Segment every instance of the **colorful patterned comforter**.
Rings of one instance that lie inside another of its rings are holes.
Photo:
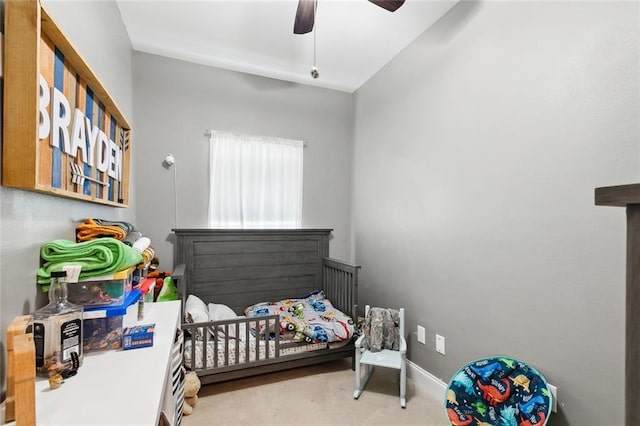
[[[446,396],[445,405],[451,425],[462,426],[488,425],[503,426],[541,426],[546,424],[551,410],[552,397],[544,377],[532,367],[520,361],[506,357],[492,357],[474,361],[462,367],[451,379]]]
[[[254,317],[270,315],[280,315],[278,332],[281,334],[294,332],[294,341],[321,342],[330,342],[345,341],[351,339],[354,334],[354,323],[351,318],[334,307],[326,297],[323,291],[318,290],[302,298],[296,299],[287,299],[275,302],[263,302],[248,307],[243,311],[247,317]],[[276,333],[273,329],[268,330],[260,329],[259,333]]]

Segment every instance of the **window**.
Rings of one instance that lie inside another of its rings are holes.
[[[208,223],[209,228],[255,229],[270,228],[301,228],[302,211],[303,141],[267,137],[238,135],[216,131],[211,133],[210,142],[210,185]]]

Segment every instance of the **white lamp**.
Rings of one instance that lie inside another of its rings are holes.
[[[174,180],[174,225],[177,229],[178,225],[178,206],[177,183],[177,167],[173,167],[175,165],[176,160],[173,154],[167,154],[164,160],[164,166],[166,169],[173,168]]]

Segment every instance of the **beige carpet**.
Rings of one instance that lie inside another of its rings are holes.
[[[365,390],[358,400],[353,400],[354,376],[349,359],[250,378],[203,386],[199,393],[199,401],[192,414],[183,418],[183,426],[204,425],[293,425],[422,425],[445,426],[449,425],[442,401],[420,393],[409,379],[407,385],[407,407],[402,410],[399,400],[399,379],[397,370],[376,368]]]

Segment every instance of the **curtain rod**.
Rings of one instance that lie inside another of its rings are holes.
[[[206,129],[204,135],[204,136],[209,137],[211,136],[212,132],[212,130],[210,129]],[[305,141],[303,141],[303,147],[307,147],[307,142]]]

